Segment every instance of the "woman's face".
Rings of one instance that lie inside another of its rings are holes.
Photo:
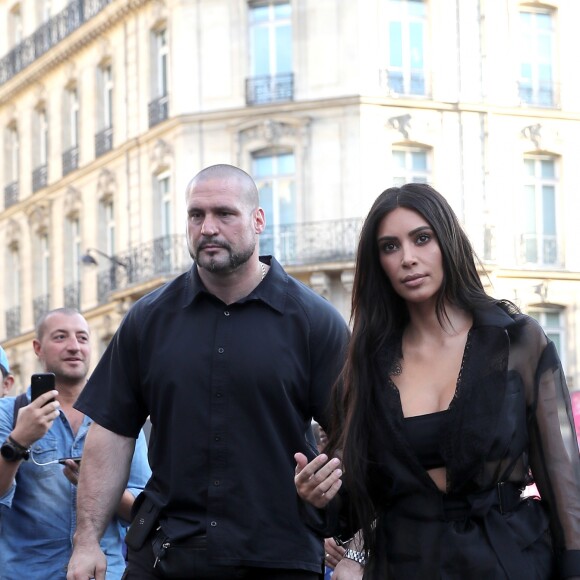
[[[381,266],[398,295],[410,303],[420,303],[435,299],[443,281],[443,262],[440,247],[433,230],[425,218],[416,211],[400,207],[387,214],[380,223],[377,234],[377,241]]]

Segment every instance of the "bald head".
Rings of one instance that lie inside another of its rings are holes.
[[[204,182],[215,180],[225,180],[236,184],[236,188],[244,202],[252,210],[258,208],[259,204],[259,194],[255,183],[251,176],[241,169],[232,165],[224,164],[217,164],[203,169],[190,181],[186,189],[186,196],[188,196],[192,188]]]

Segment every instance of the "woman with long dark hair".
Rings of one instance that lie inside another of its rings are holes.
[[[358,249],[352,300],[353,331],[347,360],[333,396],[333,418],[326,451],[308,464],[305,456],[298,453],[295,482],[300,497],[319,510],[305,507],[307,521],[324,536],[355,537],[333,578],[398,579],[540,580],[580,577],[580,463],[568,390],[556,349],[536,321],[507,301],[494,299],[484,291],[471,244],[446,199],[429,185],[409,184],[388,189],[377,198],[363,226]],[[534,480],[542,498],[521,498],[521,491]]]

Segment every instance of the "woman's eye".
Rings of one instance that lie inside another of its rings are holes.
[[[422,244],[424,244],[428,242],[431,238],[432,237],[428,234],[420,234],[417,238],[417,243]]]

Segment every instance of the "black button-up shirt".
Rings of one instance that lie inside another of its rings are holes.
[[[148,414],[152,424],[149,457],[153,474],[144,494],[161,508],[160,522],[165,532],[173,538],[206,533],[211,557],[224,564],[320,570],[323,556],[321,541],[301,522],[294,482],[294,453],[300,451],[312,458],[316,450],[306,441],[312,418],[326,426],[329,391],[343,363],[349,330],[342,316],[324,299],[286,273],[274,258],[266,278],[245,298],[228,306],[205,290],[194,264],[191,270],[139,300],[127,314],[77,402],[77,407],[105,428],[125,436],[136,437]]]

